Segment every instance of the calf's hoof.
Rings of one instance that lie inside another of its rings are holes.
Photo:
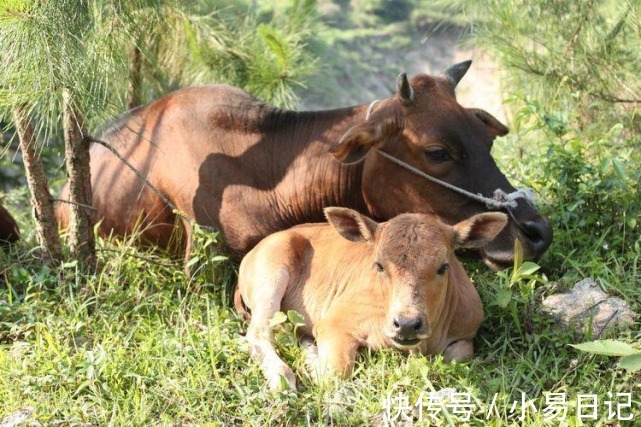
[[[295,392],[297,391],[296,384],[296,376],[292,369],[286,365],[281,365],[269,370],[269,372],[266,372],[268,378],[270,390],[275,391],[280,391],[289,390]]]
[[[313,371],[315,367],[318,363],[318,348],[316,344],[313,339],[308,337],[301,338],[301,346],[305,355],[305,362],[308,368]]]

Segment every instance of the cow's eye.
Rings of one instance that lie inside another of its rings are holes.
[[[384,268],[382,264],[378,262],[374,262],[374,266],[377,271],[379,272],[383,272],[384,270]]]
[[[449,268],[449,264],[448,263],[444,263],[446,264],[441,265],[437,271],[437,275],[439,275],[440,276],[445,274]]]
[[[438,148],[434,147],[426,150],[425,153],[426,157],[431,161],[440,163],[445,162],[452,159],[447,150],[443,148]]]

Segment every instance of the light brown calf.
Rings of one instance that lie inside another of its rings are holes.
[[[445,360],[460,360],[473,355],[472,340],[483,319],[483,308],[477,292],[454,253],[456,248],[477,248],[491,241],[506,225],[507,219],[503,213],[483,213],[452,226],[445,225],[434,216],[421,214],[402,214],[389,221],[380,224],[348,208],[327,208],[324,212],[330,224],[306,224],[270,235],[249,252],[240,265],[236,302],[236,309],[252,313],[247,335],[253,357],[259,362],[273,389],[279,388],[281,376],[286,378],[290,388],[295,389],[295,374],[278,356],[272,341],[272,333],[269,321],[279,310],[296,310],[305,317],[305,326],[299,329],[304,336],[316,339],[318,355],[314,369],[317,380],[328,373],[350,376],[358,348],[378,349],[391,346],[406,350],[415,348],[423,354],[443,354]]]

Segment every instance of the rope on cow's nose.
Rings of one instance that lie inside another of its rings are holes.
[[[486,197],[480,194],[475,194],[434,177],[395,157],[383,151],[377,150],[380,155],[417,175],[460,194],[475,201],[485,204],[488,209],[493,210],[497,210],[514,208],[518,205],[517,199],[524,199],[528,204],[533,204],[535,199],[535,195],[532,189],[527,188],[523,188],[511,193],[506,193],[500,189],[495,190],[492,198]]]

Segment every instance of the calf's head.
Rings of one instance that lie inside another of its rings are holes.
[[[448,287],[456,285],[455,276],[450,269],[450,263],[457,262],[453,251],[458,248],[478,248],[490,242],[507,224],[507,215],[498,212],[478,214],[453,226],[446,225],[433,215],[415,214],[402,214],[384,223],[378,223],[365,216],[347,208],[326,208],[325,212],[327,219],[340,235],[349,240],[371,245],[373,262],[370,267],[384,286],[389,286],[389,303],[383,331],[395,347],[408,349],[417,346],[421,341],[430,337],[445,304]]]
[[[397,93],[392,97],[373,104],[363,122],[348,130],[331,152],[339,161],[346,163],[363,162],[362,191],[370,213],[376,218],[392,218],[404,212],[433,213],[450,225],[487,210],[485,205],[431,182],[392,162],[376,151],[383,151],[432,176],[473,193],[491,197],[498,188],[508,194],[515,190],[497,166],[490,153],[494,138],[508,134],[508,129],[484,110],[464,108],[455,99],[455,87],[469,67],[471,60],[449,67],[439,78],[422,74],[408,80],[405,74],[400,75],[397,82]],[[514,240],[521,239],[526,259],[536,259],[547,250],[552,240],[552,230],[549,220],[528,203],[521,200],[516,208],[512,208],[509,224],[493,242],[477,251],[489,267],[496,269],[512,264]]]

